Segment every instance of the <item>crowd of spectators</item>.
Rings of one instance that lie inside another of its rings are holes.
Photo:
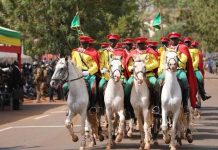
[[[34,61],[33,64],[26,63],[22,64],[21,70],[18,66],[17,61],[12,64],[5,64],[1,63],[0,66],[0,109],[4,109],[4,106],[8,105],[12,105],[13,110],[19,110],[24,98],[28,99],[35,100],[35,102],[40,103],[42,99],[46,99],[47,96],[50,103],[54,101],[54,96],[58,98],[57,99],[61,100],[64,96],[63,97],[62,87],[58,87],[57,89],[53,89],[50,85],[50,81],[53,74],[56,61],[55,60],[51,61],[47,61],[43,60],[44,61]]]

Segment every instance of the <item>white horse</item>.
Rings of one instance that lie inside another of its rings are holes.
[[[176,148],[176,144],[175,140],[176,134],[176,128],[178,119],[180,112],[181,103],[182,99],[182,94],[180,86],[177,79],[176,74],[178,62],[176,51],[168,51],[167,49],[166,53],[165,74],[165,83],[164,83],[161,95],[162,111],[162,122],[163,138],[166,144],[167,143],[171,142],[170,143],[171,150],[177,149]],[[171,138],[171,140],[169,136],[168,131],[167,117],[169,112],[171,112],[173,116],[172,119]]]
[[[53,75],[51,80],[50,85],[54,87],[61,83],[60,82],[60,81],[65,82],[67,82],[69,87],[69,92],[67,100],[68,110],[68,115],[66,120],[65,121],[65,125],[69,131],[71,135],[74,142],[78,141],[78,136],[74,134],[73,127],[72,119],[76,114],[80,114],[81,118],[81,134],[82,138],[80,148],[81,150],[85,148],[86,143],[85,136],[85,122],[87,113],[87,109],[89,101],[88,91],[87,90],[85,82],[83,78],[82,72],[72,63],[68,59],[68,57],[64,58],[61,58],[57,63],[54,74]]]
[[[110,65],[110,78],[107,84],[105,91],[104,98],[106,109],[106,114],[108,122],[108,138],[109,142],[106,147],[107,149],[111,149],[111,145],[112,147],[114,145],[114,141],[112,141],[112,117],[118,113],[120,121],[119,123],[118,132],[116,139],[116,142],[121,142],[124,135],[123,133],[124,131],[124,124],[125,120],[124,113],[124,93],[121,79],[122,63],[122,57],[117,56],[113,56],[115,57],[111,58]],[[115,133],[115,128],[113,128],[113,129]]]
[[[149,91],[148,87],[146,83],[145,76],[146,69],[145,66],[145,58],[141,59],[140,56],[136,56],[132,59],[134,60],[133,68],[134,80],[133,87],[132,87],[130,100],[132,105],[137,119],[139,124],[139,128],[141,136],[141,142],[140,149],[150,149],[150,127],[151,123],[150,119],[149,108],[150,103],[149,98]],[[144,128],[144,132],[143,130]]]

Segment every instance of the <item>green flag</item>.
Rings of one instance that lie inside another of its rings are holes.
[[[160,27],[161,21],[161,17],[160,12],[154,17],[153,21],[152,26],[157,29],[158,29],[162,28]]]
[[[73,19],[71,23],[71,28],[80,27],[80,24],[78,12],[77,12]]]

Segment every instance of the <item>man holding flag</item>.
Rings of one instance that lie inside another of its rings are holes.
[[[81,47],[72,50],[72,60],[77,67],[81,69],[86,83],[89,94],[89,96],[90,104],[88,108],[91,112],[95,112],[96,111],[95,106],[97,98],[96,80],[96,76],[94,75],[98,72],[99,64],[99,57],[97,52],[94,48],[90,48],[89,45],[90,40],[91,38],[87,36],[80,36],[79,38],[81,45]]]

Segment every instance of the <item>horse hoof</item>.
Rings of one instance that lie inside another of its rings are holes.
[[[182,139],[179,137],[177,137],[177,142],[179,146],[182,146]]]
[[[80,147],[79,150],[85,150],[85,148],[84,147]]]
[[[99,135],[99,141],[102,141],[100,142],[104,141],[104,136],[103,135]]]
[[[153,146],[158,146],[159,145],[158,141],[155,140],[153,144],[155,145]]]
[[[110,144],[107,144],[106,147],[107,150],[110,150],[111,148]]]
[[[199,113],[196,118],[199,119],[201,118],[201,115]]]
[[[71,123],[67,121],[65,121],[65,127],[68,129],[72,128],[71,127]]]
[[[187,134],[187,136],[186,137],[188,142],[191,143],[193,142],[193,138],[192,134]]]
[[[112,135],[112,140],[115,140],[116,138],[116,136],[114,135]]]
[[[90,148],[94,147],[95,144],[93,143],[95,142],[91,142],[89,145]]]
[[[171,145],[170,146],[170,150],[176,150],[176,147]]]
[[[106,149],[108,150],[112,149],[110,148],[116,144],[113,142],[109,143],[106,144]]]
[[[128,131],[127,134],[128,137],[131,138],[132,138],[132,132]]]
[[[115,141],[117,142],[121,142],[123,138],[123,133],[118,133],[118,134]]]
[[[72,141],[75,142],[77,142],[79,138],[77,137],[79,136],[75,135],[72,137]]]
[[[139,130],[139,126],[137,125],[135,129],[138,133]]]
[[[170,135],[166,135],[166,136],[164,136],[163,140],[164,140],[165,144],[169,144],[170,143]],[[166,137],[167,136],[167,137]]]
[[[146,150],[150,150],[150,144],[148,143],[146,143],[144,149]]]
[[[139,150],[144,150],[144,144],[140,144]]]

